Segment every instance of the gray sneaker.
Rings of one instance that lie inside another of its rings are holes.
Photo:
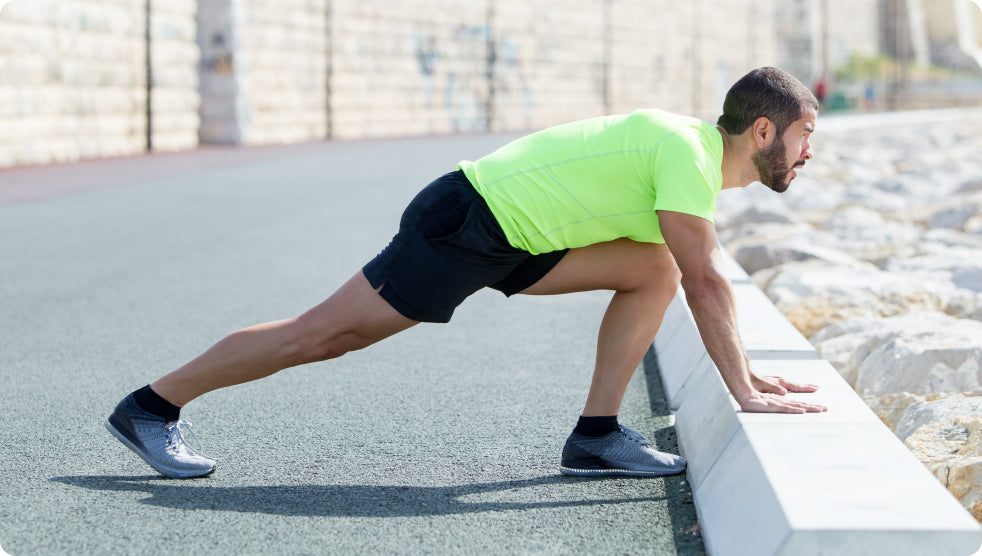
[[[588,437],[572,433],[567,440],[563,451],[560,472],[566,475],[587,476],[614,475],[643,476],[653,477],[678,474],[685,470],[686,462],[682,457],[657,451],[649,441],[640,433],[622,425],[619,430],[600,437]]]
[[[152,467],[163,475],[173,478],[189,478],[206,476],[214,472],[216,465],[216,460],[200,454],[191,449],[184,440],[182,430],[185,426],[190,433],[190,423],[183,420],[168,422],[164,419],[140,409],[131,394],[120,402],[105,423],[106,428],[122,443],[135,452]]]

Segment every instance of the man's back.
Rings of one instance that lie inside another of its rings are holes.
[[[712,219],[716,198],[723,183],[721,174],[722,142],[716,127],[700,120],[656,110],[639,110],[630,114],[594,118],[552,127],[514,141],[475,162],[461,161],[461,168],[488,203],[513,247],[536,253],[579,247],[623,237],[650,243],[663,243],[655,210],[673,210]]]

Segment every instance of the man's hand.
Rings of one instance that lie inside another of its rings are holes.
[[[823,412],[827,411],[827,407],[821,405],[808,403],[782,397],[788,392],[805,393],[810,393],[818,390],[818,386],[809,384],[800,384],[791,382],[779,377],[761,377],[751,373],[751,382],[756,392],[744,400],[738,400],[743,412],[771,413],[790,413]]]

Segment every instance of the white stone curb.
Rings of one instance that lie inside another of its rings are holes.
[[[746,274],[728,257],[728,271],[736,291],[739,328],[754,371],[820,385],[818,394],[788,394],[828,405],[828,413],[800,415],[744,414],[732,399],[702,343],[680,289],[653,343],[665,392],[676,419],[680,449],[689,462],[688,474],[707,551],[714,556],[818,555],[969,556],[982,546],[982,527],[881,422],[852,389],[748,279]]]

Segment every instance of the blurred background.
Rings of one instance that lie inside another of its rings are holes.
[[[982,8],[977,0],[443,0],[13,0],[0,5],[0,167],[190,149],[209,144],[234,145],[289,144],[335,138],[400,137],[467,132],[528,130],[583,117],[655,107],[715,120],[728,86],[748,70],[763,65],[779,65],[813,88],[829,111],[878,111],[982,104]]]

